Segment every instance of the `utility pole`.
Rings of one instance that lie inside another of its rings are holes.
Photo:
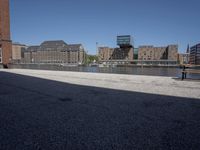
[[[98,46],[98,42],[96,42],[96,57],[98,60],[95,61],[98,62],[99,59],[98,56],[99,58]]]
[[[96,42],[96,56],[98,56],[98,42]]]

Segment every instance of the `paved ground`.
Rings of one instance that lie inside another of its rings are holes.
[[[95,73],[77,72],[55,71],[39,70],[12,69],[8,70],[3,70],[10,73],[14,73],[24,75],[46,79],[58,81],[66,83],[96,87],[106,88],[120,90],[139,92],[154,94],[183,97],[194,98],[200,98],[200,80],[190,80],[188,83],[188,80],[181,81],[180,79],[169,77],[150,76],[134,75],[109,74],[101,73]]]
[[[137,76],[111,75],[101,74],[101,75],[66,72],[57,72],[21,70],[7,70],[7,72],[0,70],[0,150],[11,150],[15,149],[20,150],[38,149],[43,150],[86,149],[133,149],[140,150],[145,149],[160,150],[196,150],[200,149],[200,109],[199,82],[187,81],[181,81],[168,78]],[[41,77],[40,78],[32,77],[29,75]],[[182,92],[187,93],[182,95],[178,96]],[[119,81],[124,81],[121,85]],[[164,93],[163,89],[168,89]],[[166,96],[171,94],[175,96]],[[147,89],[151,86],[151,90]],[[139,90],[135,90],[138,86]],[[27,75],[20,75],[19,73]]]

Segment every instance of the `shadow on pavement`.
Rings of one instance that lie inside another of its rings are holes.
[[[184,98],[151,94],[124,91],[93,87],[69,84],[55,81],[13,74],[0,72],[0,150],[13,150],[32,149],[44,150],[85,149],[83,150],[92,149],[152,149],[177,150],[200,149],[200,100],[196,99]]]

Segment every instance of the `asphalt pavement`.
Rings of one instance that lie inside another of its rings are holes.
[[[171,96],[160,93],[151,93],[143,91],[130,91],[121,89],[114,89],[103,87],[98,87],[90,85],[81,85],[58,81],[36,77],[0,71],[0,150],[93,150],[91,149],[100,150],[167,150],[200,150],[200,98],[195,98],[176,96]],[[192,89],[195,91],[198,87]]]

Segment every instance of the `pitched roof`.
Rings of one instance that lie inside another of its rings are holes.
[[[69,51],[71,50],[76,51],[80,50],[80,46],[81,48],[82,44],[70,44],[66,46],[65,45],[66,50],[70,50]]]
[[[63,48],[67,45],[63,40],[58,40],[56,41],[45,41],[40,45],[41,49],[52,48],[54,49]]]
[[[63,40],[58,40],[56,41],[45,41],[39,46],[30,46],[27,51],[43,51],[48,50],[52,51],[51,50],[55,51],[56,50],[61,51],[59,50],[64,51],[78,51],[83,49],[82,44],[68,44],[70,45],[66,44]]]
[[[26,51],[30,52],[31,51],[35,51],[39,50],[40,46],[29,46]]]
[[[54,41],[45,41],[40,45],[43,46],[48,47],[51,46],[49,47],[54,46],[59,46],[68,45],[62,40],[56,40]]]

